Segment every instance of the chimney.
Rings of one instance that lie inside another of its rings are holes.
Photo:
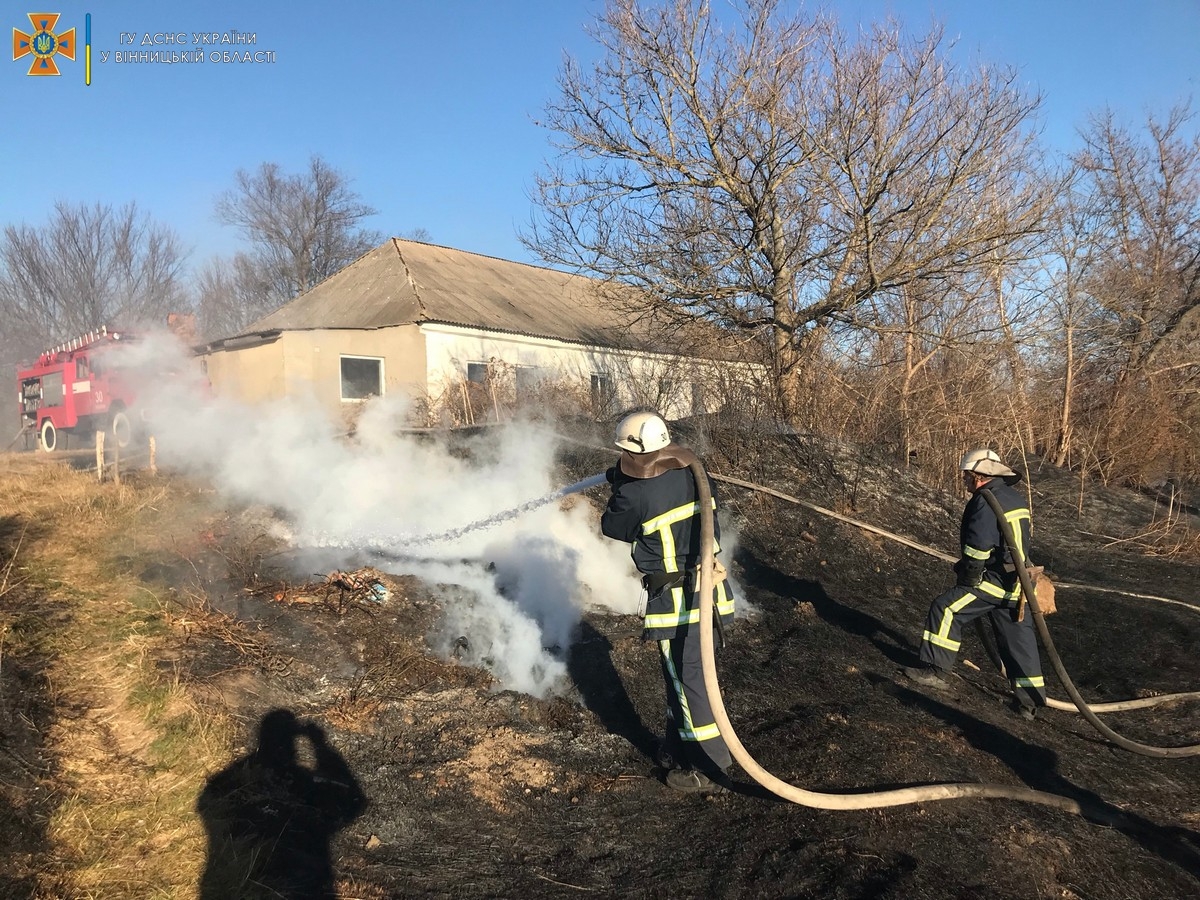
[[[167,317],[167,328],[186,346],[193,346],[196,342],[196,318],[194,314],[170,313]]]

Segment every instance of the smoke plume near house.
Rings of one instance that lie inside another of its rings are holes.
[[[174,338],[163,334],[130,345],[124,362],[147,373],[142,391],[163,466],[206,478],[227,498],[271,508],[283,519],[282,532],[298,551],[298,572],[370,564],[391,574],[416,576],[442,590],[445,618],[431,640],[435,650],[490,669],[502,686],[542,697],[565,686],[565,654],[584,609],[595,606],[621,613],[635,613],[641,590],[625,544],[605,539],[599,534],[597,505],[582,493],[507,517],[502,514],[554,493],[565,486],[554,464],[557,442],[542,428],[518,425],[490,431],[467,443],[468,453],[450,453],[441,438],[401,433],[407,410],[403,398],[383,397],[367,401],[351,438],[309,398],[298,396],[254,407],[210,395],[196,362]],[[468,530],[466,526],[494,518],[490,527]],[[430,540],[451,531],[457,536]]]

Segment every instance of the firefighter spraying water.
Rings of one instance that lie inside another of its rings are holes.
[[[668,740],[662,743],[671,764],[664,766],[680,791],[707,792],[736,784],[729,771],[732,762],[769,791],[799,805],[832,810],[867,809],[949,799],[1007,799],[1044,805],[1112,823],[1113,812],[1061,796],[1014,785],[971,783],[927,784],[895,789],[828,792],[811,791],[785,782],[765,770],[743,746],[726,713],[716,670],[715,655],[718,624],[732,609],[728,585],[721,585],[713,554],[718,550],[711,478],[694,454],[672,445],[665,421],[655,414],[643,414],[621,421],[615,442],[623,452],[620,464],[603,475],[597,475],[451,530],[419,534],[360,535],[349,541],[316,541],[317,546],[375,550],[381,555],[405,560],[411,555],[397,551],[418,544],[450,543],[467,534],[504,523],[532,509],[608,481],[613,489],[601,526],[606,535],[633,544],[633,560],[654,603],[646,605],[646,626],[668,628],[671,638],[649,635],[662,641],[663,670],[670,709]],[[1106,727],[1101,732],[1124,748],[1155,756],[1190,756],[1199,751],[1196,747],[1156,748],[1123,741]],[[1040,621],[1041,615],[1021,557],[1015,563],[1046,648],[1060,667]],[[767,488],[713,474],[712,478],[791,499]],[[1008,549],[1025,545],[1009,528],[1003,538]],[[1073,694],[1073,699],[1095,726],[1092,710]],[[1008,522],[1002,509],[997,518],[1002,531]],[[659,479],[664,489],[676,485],[661,497],[656,495]],[[699,645],[697,654],[687,650],[688,644]],[[926,550],[909,540],[903,543]]]
[[[668,787],[687,793],[719,792],[727,781],[732,758],[711,711],[701,663],[699,563],[703,550],[698,480],[705,480],[706,505],[716,506],[715,492],[693,452],[673,442],[663,419],[655,413],[639,412],[625,417],[617,426],[614,444],[623,451],[620,460],[607,474],[613,489],[600,523],[605,536],[632,544],[632,558],[647,594],[642,637],[658,642],[666,699],[666,722],[658,756]],[[723,579],[716,584],[709,582],[710,604],[716,606],[718,623],[728,628],[734,616],[734,595]],[[714,526],[709,553],[719,549]]]

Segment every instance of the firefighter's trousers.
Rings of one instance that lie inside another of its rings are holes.
[[[1002,601],[980,596],[968,588],[956,586],[934,600],[930,608],[919,652],[922,661],[946,672],[953,667],[965,625],[983,616],[988,616],[997,637],[998,649],[1017,700],[1023,706],[1036,707],[1045,705],[1046,697],[1035,628],[1032,613],[1027,611],[1023,621],[1014,621],[1016,600]]]
[[[704,683],[699,626],[679,630],[675,637],[658,641],[667,700],[667,715],[664,748],[672,758],[683,765],[712,775],[727,770],[732,762],[729,750],[715,722]]]

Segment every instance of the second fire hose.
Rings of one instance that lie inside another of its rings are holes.
[[[768,487],[725,475],[711,474],[716,480],[775,497],[804,507],[820,514],[884,537],[923,553],[948,562],[954,562],[956,558],[907,538]],[[1200,699],[1200,691],[1188,691],[1117,701],[1086,704],[1087,709],[1094,715],[1154,707],[1171,702]],[[1093,584],[1082,584],[1054,579],[1058,588],[1069,587],[1119,594],[1174,605],[1200,613],[1200,606],[1161,596],[1105,587]],[[1063,711],[1078,712],[1077,705],[1048,697],[1047,703],[1049,707]],[[999,665],[998,656],[992,659]]]
[[[1003,510],[991,492],[985,486],[980,492],[996,516],[1003,540],[1016,567],[1022,590],[1032,613],[1037,630],[1057,675],[1078,709],[1093,727],[1112,742],[1126,750],[1148,756],[1164,758],[1179,758],[1200,755],[1200,744],[1171,748],[1148,745],[1133,741],[1115,732],[1101,721],[1089,707],[1074,685],[1057,652],[1041,611],[1038,606],[1033,583],[1021,553],[1013,551],[1020,545],[1015,538],[1011,524],[1006,518]]]
[[[695,480],[701,525],[700,596],[700,623],[701,653],[705,684],[715,721],[734,759],[756,782],[782,798],[807,807],[832,810],[850,810],[880,808],[937,800],[976,798],[1009,799],[1042,804],[1068,812],[1108,820],[1112,817],[1083,807],[1077,801],[1057,795],[1015,786],[964,783],[922,785],[898,789],[852,793],[831,793],[811,791],[791,785],[769,772],[754,759],[740,742],[724,708],[715,663],[713,599],[714,529],[711,493],[706,472],[697,461],[689,465]]]

